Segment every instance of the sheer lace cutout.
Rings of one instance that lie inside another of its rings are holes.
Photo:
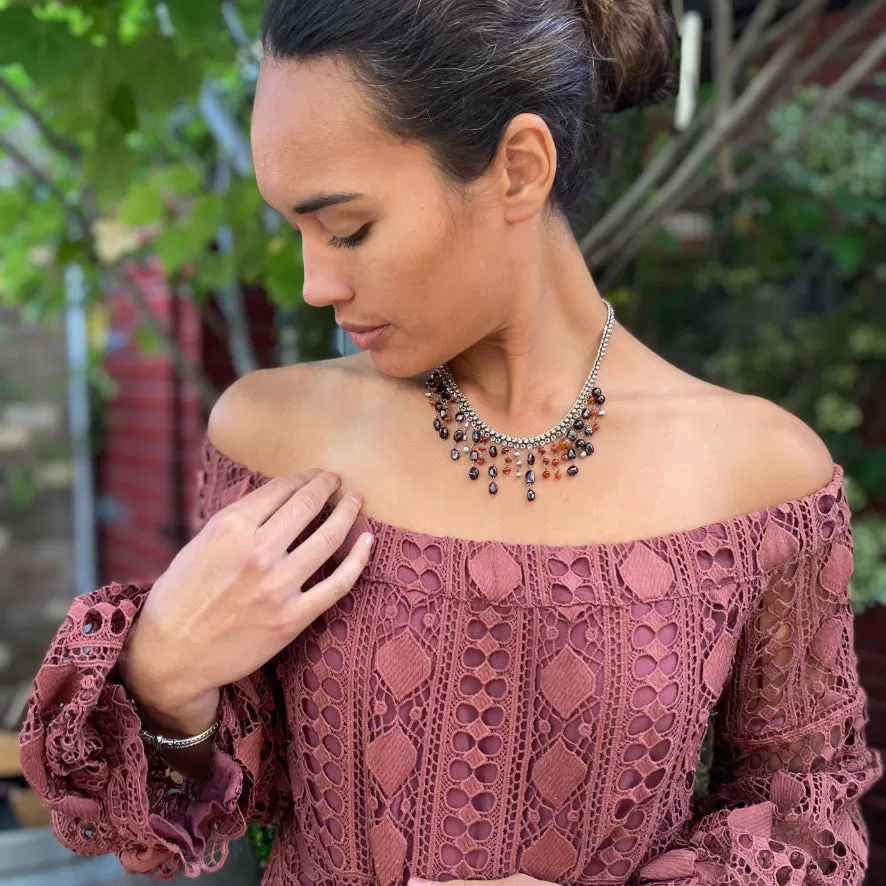
[[[215,868],[249,821],[276,822],[280,828],[264,882],[276,886],[403,886],[410,874],[435,879],[495,880],[519,872],[566,886],[679,886],[859,884],[866,864],[868,836],[856,801],[882,773],[881,758],[865,744],[866,698],[858,685],[848,590],[853,563],[852,532],[840,465],[830,483],[807,497],[683,532],[630,542],[561,547],[436,537],[362,517],[353,533],[370,528],[379,536],[371,563],[358,584],[262,670],[224,691],[224,726],[216,737],[212,771],[202,784],[169,777],[165,765],[138,741],[138,721],[113,673],[117,653],[150,587],[111,585],[75,601],[35,683],[21,746],[27,777],[48,801],[59,836],[79,853],[115,851],[129,868],[166,876]],[[218,453],[205,439],[196,529],[214,513],[269,480]],[[710,796],[694,804],[692,791],[702,744],[714,708],[716,749]]]

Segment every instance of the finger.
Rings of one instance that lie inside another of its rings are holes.
[[[363,497],[358,493],[352,493],[341,499],[327,519],[307,538],[293,550],[288,559],[287,568],[291,567],[293,580],[301,585],[325,563],[339,551],[353,527],[363,503]]]
[[[273,478],[224,509],[235,511],[251,525],[258,528],[275,513],[296,493],[322,472],[319,468],[311,468]]]
[[[337,474],[321,471],[294,493],[256,530],[257,543],[276,556],[283,557],[293,542],[318,515],[342,482]]]
[[[364,533],[357,540],[345,558],[331,575],[310,588],[299,598],[307,608],[311,621],[318,617],[340,599],[348,594],[365,569],[368,564],[374,539],[370,533]]]

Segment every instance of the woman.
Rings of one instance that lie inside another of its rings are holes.
[[[78,853],[115,852],[129,869],[166,877],[216,868],[249,822],[279,825],[266,884],[405,884],[408,879],[695,886],[861,883],[868,842],[857,800],[881,773],[881,758],[864,744],[865,697],[857,682],[848,587],[854,548],[842,472],[813,430],[772,403],[707,384],[664,362],[622,327],[590,278],[570,225],[603,113],[656,98],[671,89],[672,25],[652,0],[509,2],[498,0],[272,0],[251,135],[262,196],[302,232],[306,302],[329,307],[364,352],[356,357],[254,373],[229,388],[213,411],[202,457],[200,531],[153,585],[109,585],[75,601],[37,677],[21,742],[25,774],[50,805],[58,835]],[[703,739],[715,706],[717,743],[711,795],[695,810],[691,794]]]

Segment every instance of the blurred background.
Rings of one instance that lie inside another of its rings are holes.
[[[262,0],[0,0],[0,606],[0,883],[115,884],[122,876],[113,859],[71,859],[53,839],[18,773],[14,741],[34,674],[73,597],[107,582],[157,577],[192,535],[198,451],[209,411],[222,389],[251,370],[349,352],[333,323],[332,310],[305,309],[299,236],[259,197],[248,146],[250,110],[260,55],[257,36]],[[681,94],[673,101],[614,115],[575,231],[602,291],[634,334],[667,359],[708,381],[775,401],[813,425],[844,469],[854,518],[856,650],[870,705],[869,741],[886,749],[886,215],[886,0],[672,0],[680,31]],[[869,886],[886,885],[886,786],[863,800],[872,840]],[[215,879],[255,884],[273,831],[252,829],[242,851]]]

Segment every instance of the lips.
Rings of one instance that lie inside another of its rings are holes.
[[[372,350],[378,347],[390,330],[390,325],[385,325],[366,329],[362,329],[342,325],[342,328],[346,330],[354,344],[359,348],[363,350]]]

